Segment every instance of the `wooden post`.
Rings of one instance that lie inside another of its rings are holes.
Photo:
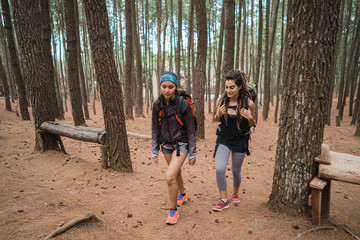
[[[325,219],[327,219],[330,215],[330,208],[331,190],[331,180],[327,180],[327,183],[322,192],[321,211],[321,216]]]
[[[321,221],[321,191],[317,189],[313,188],[312,189],[312,214],[313,224],[318,225],[316,226],[320,225]]]
[[[318,225],[320,225],[321,221],[322,200],[322,190],[326,187],[327,183],[326,181],[322,180],[317,177],[316,177],[310,182],[310,186],[312,191],[311,195],[312,207],[312,214],[313,224]]]
[[[340,116],[336,116],[336,126],[339,127],[340,127]]]

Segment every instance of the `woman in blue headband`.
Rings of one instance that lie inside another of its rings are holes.
[[[152,116],[152,157],[155,164],[158,164],[160,146],[168,166],[166,173],[166,179],[168,187],[170,202],[170,211],[166,223],[171,225],[176,223],[179,216],[179,212],[176,206],[181,206],[187,199],[181,172],[181,167],[189,153],[189,165],[194,165],[196,160],[196,140],[194,120],[191,107],[187,100],[177,95],[177,90],[178,82],[176,74],[170,72],[166,72],[161,75],[160,84],[161,93],[158,99],[154,102]]]

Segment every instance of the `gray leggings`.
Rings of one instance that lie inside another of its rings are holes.
[[[217,184],[220,192],[225,191],[226,191],[227,187],[227,182],[225,174],[226,173],[227,165],[231,150],[223,144],[219,144],[218,149],[217,149],[215,158],[216,178]],[[241,169],[245,155],[245,153],[236,152],[232,151],[232,164],[233,182],[233,186],[235,187],[239,187],[241,183]]]

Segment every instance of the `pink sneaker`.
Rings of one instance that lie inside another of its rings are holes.
[[[215,211],[223,211],[221,210],[225,209],[229,208],[229,202],[226,202],[226,203],[221,200],[220,201],[216,206],[213,207],[214,212]]]
[[[238,193],[233,193],[232,196],[232,202],[235,204],[239,203],[240,201]]]

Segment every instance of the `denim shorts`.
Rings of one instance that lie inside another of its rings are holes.
[[[176,151],[176,144],[171,144],[167,143],[167,144],[160,145],[162,146],[161,150],[163,153],[164,154],[172,154],[175,149]],[[179,142],[179,148],[180,152],[182,152],[186,154],[188,154],[189,150],[188,149],[188,144],[186,143]]]

